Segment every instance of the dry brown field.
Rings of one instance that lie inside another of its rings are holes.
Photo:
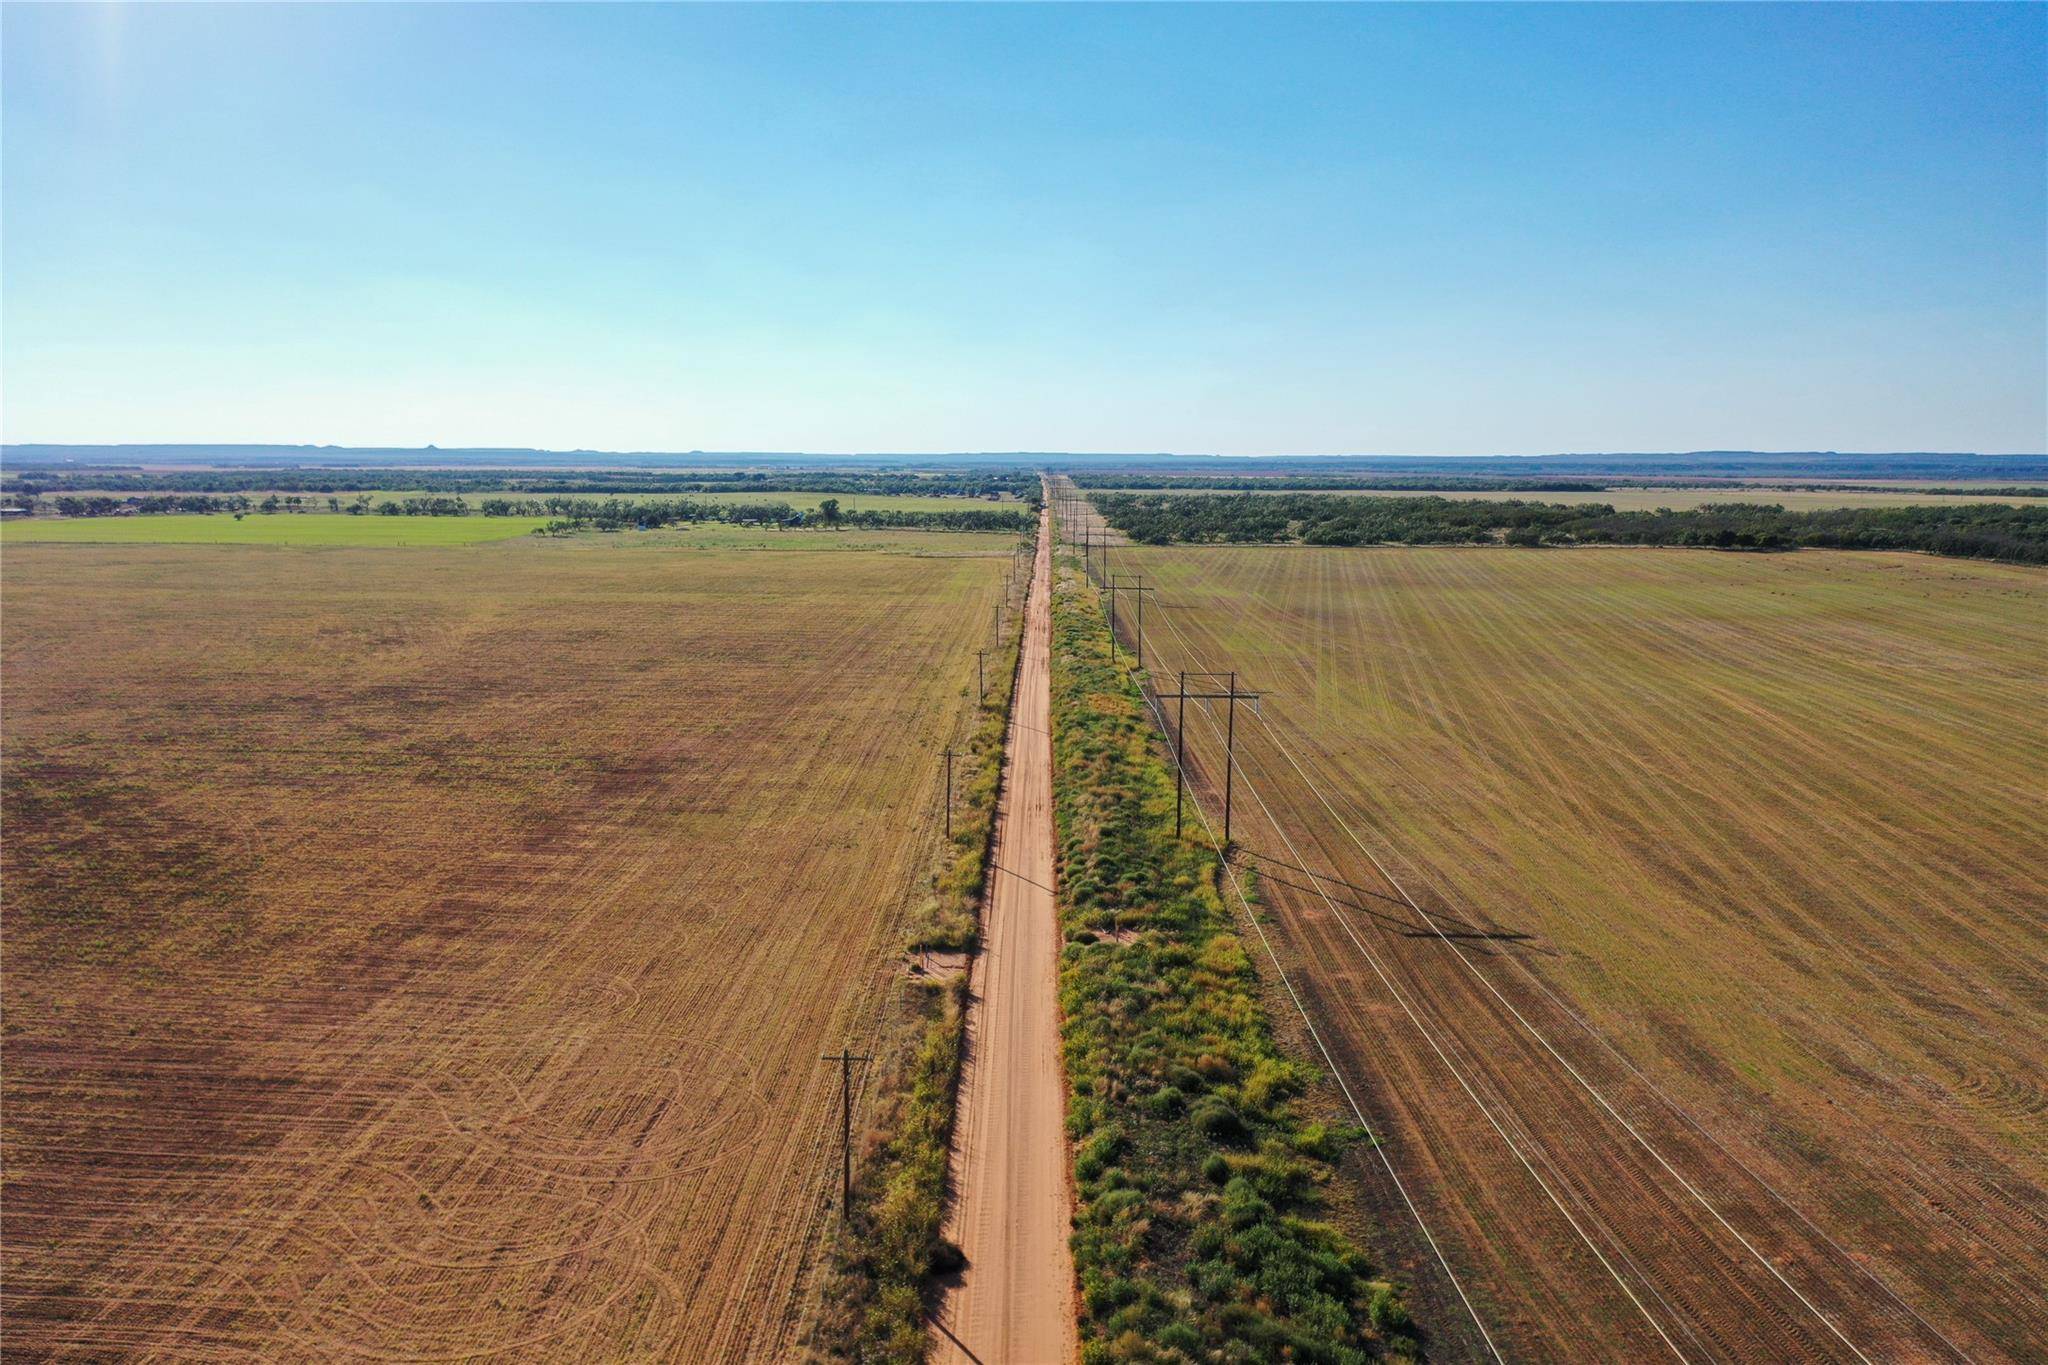
[[[1378,1228],[1407,1230],[1393,1261],[1414,1279],[1439,1360],[1488,1354],[1457,1289],[1510,1360],[2035,1360],[2048,1331],[2048,686],[2048,576],[2037,569],[1893,554],[1730,555],[1676,550],[1129,548],[1110,567],[1148,578],[1147,658],[1155,671],[1236,668],[1264,711],[1238,714],[1237,839],[1261,889],[1279,957],[1444,1252],[1454,1286],[1374,1159],[1355,1166]],[[1211,816],[1221,791],[1221,718],[1192,709],[1187,726]]]
[[[632,550],[589,539],[429,549],[10,545],[4,563],[5,1008],[3,1305],[9,1354],[46,1358],[763,1359],[787,1355],[836,1174],[838,1073],[819,1053],[871,1041],[895,972],[904,919],[938,853],[939,748],[965,731],[974,667],[1007,566],[1000,539],[994,557]]]

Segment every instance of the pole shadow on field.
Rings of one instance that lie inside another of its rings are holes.
[[[1387,912],[1371,904],[1333,894],[1326,888],[1338,887],[1362,897],[1407,910],[1407,901],[1346,882],[1340,878],[1249,850],[1239,850],[1239,856],[1257,861],[1260,878],[1313,895],[1328,896],[1332,901],[1364,915],[1406,937],[1427,939],[1444,938],[1484,943],[1527,945],[1547,955],[1553,951],[1537,943],[1535,935],[1525,932],[1479,929],[1454,915],[1440,914],[1434,917],[1458,927],[1446,929]],[[1302,873],[1320,886],[1278,876],[1265,869],[1271,865]]]

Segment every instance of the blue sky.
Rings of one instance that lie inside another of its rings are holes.
[[[0,171],[0,432],[8,441],[273,441],[658,449],[960,450],[1013,449],[1449,453],[1746,448],[2043,450],[2048,441],[2048,10],[2041,6],[953,7],[30,6],[5,6]]]

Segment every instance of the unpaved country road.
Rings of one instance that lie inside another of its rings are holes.
[[[1077,1357],[1072,1263],[1067,1243],[1071,1214],[1057,1007],[1058,928],[1055,909],[1049,720],[1050,532],[1042,520],[1007,751],[1004,793],[997,816],[991,889],[984,928],[984,951],[976,963],[952,1164],[947,1236],[965,1252],[966,1268],[944,1295],[935,1323],[935,1359],[996,1365],[1060,1365]]]

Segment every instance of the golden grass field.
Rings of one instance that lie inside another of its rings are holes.
[[[1734,555],[1672,550],[1129,548],[1110,565],[1154,584],[1146,647],[1154,671],[1230,668],[1265,695],[1263,720],[1239,713],[1238,839],[1265,893],[1279,947],[1350,1084],[1362,1094],[1481,1314],[1514,1354],[1530,1358],[2029,1359],[2048,1331],[2048,751],[2048,576],[2037,569],[1897,554]],[[1453,1351],[1463,1311],[1420,1253],[1406,1259]],[[1222,782],[1216,721],[1193,710],[1187,727],[1212,800]],[[1414,1227],[1390,1192],[1376,1189],[1381,1227]]]
[[[9,546],[5,562],[4,1306],[10,1355],[89,1357],[768,1359],[789,1355],[836,1168],[838,1075],[818,1054],[871,1042],[896,978],[904,921],[938,861],[939,750],[970,723],[974,667],[1008,563],[1004,558],[631,551],[591,538],[433,549]]]

